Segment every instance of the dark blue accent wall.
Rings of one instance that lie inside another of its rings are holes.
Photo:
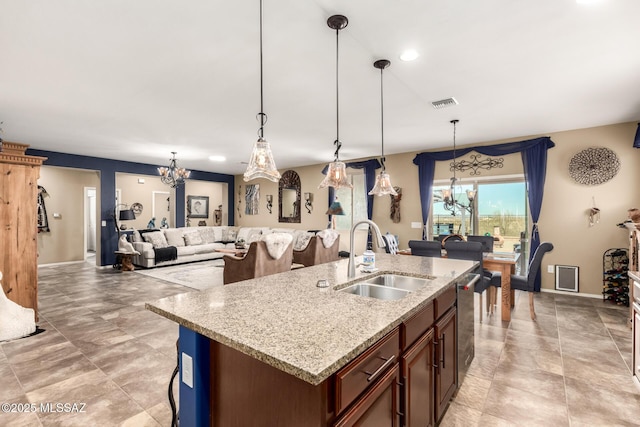
[[[115,261],[114,252],[117,248],[117,233],[115,227],[113,214],[115,208],[116,180],[116,173],[125,173],[145,175],[158,175],[157,169],[158,165],[145,164],[108,159],[32,149],[28,149],[26,153],[30,155],[47,157],[44,166],[55,166],[100,171],[100,190],[99,194],[101,209],[99,223],[106,222],[106,226],[101,227],[101,254],[100,265],[112,265]],[[234,175],[191,170],[190,179],[223,183],[228,183],[229,225],[234,225],[234,218],[232,214],[234,205]],[[185,226],[185,191],[184,186],[178,186],[176,190],[176,202],[181,199],[182,203],[176,203],[176,226]]]

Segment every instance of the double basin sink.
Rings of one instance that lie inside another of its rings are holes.
[[[397,300],[403,298],[413,291],[420,289],[433,279],[423,278],[393,274],[383,274],[365,279],[356,283],[341,289],[339,291],[356,295],[384,300]]]

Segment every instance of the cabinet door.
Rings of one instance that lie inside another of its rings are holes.
[[[401,360],[403,383],[403,388],[401,398],[405,427],[418,427],[432,426],[434,419],[434,347],[433,343],[434,329],[429,329],[418,341],[407,350]]]
[[[435,418],[437,422],[443,414],[451,398],[457,387],[457,356],[456,358],[457,347],[456,308],[453,307],[435,324],[435,349],[436,359],[435,363],[436,367],[435,389],[436,405]]]
[[[400,427],[398,409],[398,394],[399,371],[398,362],[394,366],[361,396],[344,415],[339,418],[334,425],[336,427],[349,427],[353,426],[372,427]]]

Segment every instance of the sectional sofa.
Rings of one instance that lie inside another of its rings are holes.
[[[222,258],[225,253],[216,251],[218,249],[235,249],[237,244],[249,244],[260,239],[263,234],[277,232],[289,233],[293,235],[294,252],[304,250],[315,233],[304,230],[287,228],[216,226],[203,226],[201,227],[185,227],[150,230],[134,230],[131,238],[134,248],[140,255],[133,255],[133,264],[140,267],[151,268],[197,261]]]

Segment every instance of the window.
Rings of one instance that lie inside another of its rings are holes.
[[[470,204],[466,195],[466,190],[476,190],[476,195],[472,209],[456,208],[454,212],[445,208],[442,198],[442,190],[449,188],[449,183],[434,183],[433,190],[433,201],[429,228],[433,237],[443,234],[461,234],[490,235],[494,236],[494,251],[499,252],[521,252],[521,256],[528,257],[527,248],[521,248],[521,235],[527,236],[528,226],[528,209],[524,176],[504,178],[479,180],[475,182],[460,182],[456,187],[456,198],[464,205]]]
[[[361,170],[356,170],[355,173],[350,173],[349,177],[354,189],[343,188],[335,190],[335,194],[343,209],[345,215],[336,215],[336,229],[341,230],[350,230],[353,224],[364,219],[368,219],[367,212],[367,193],[365,177]],[[365,223],[362,228],[368,227]]]

